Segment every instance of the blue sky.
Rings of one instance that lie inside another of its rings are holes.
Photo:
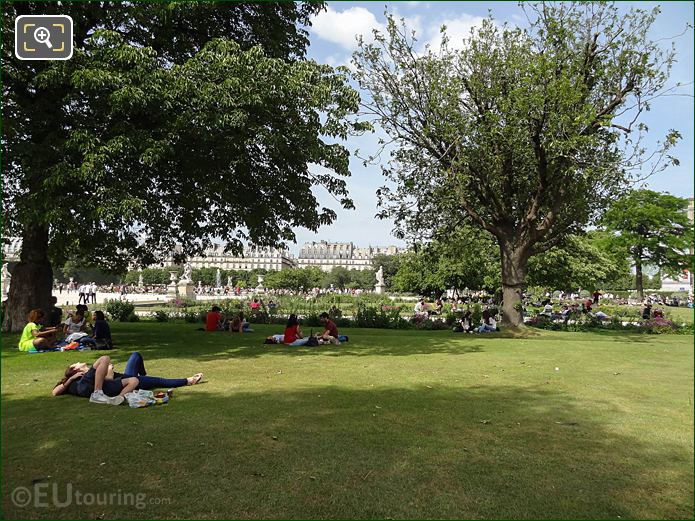
[[[421,42],[438,43],[440,25],[446,25],[452,42],[459,40],[491,10],[495,19],[513,24],[525,24],[523,13],[516,2],[328,2],[328,9],[314,18],[310,32],[309,58],[333,65],[347,65],[355,48],[355,34],[370,35],[373,28],[383,28],[385,9],[405,18],[408,25],[415,30]],[[672,81],[690,85],[680,92],[689,95],[668,97],[656,101],[643,120],[649,127],[650,140],[664,136],[669,129],[674,128],[682,132],[683,138],[673,153],[680,161],[680,166],[671,168],[652,177],[647,184],[649,188],[685,197],[693,197],[693,33],[692,29],[676,40],[677,61],[672,72]],[[351,241],[360,246],[394,244],[403,245],[391,236],[392,222],[374,219],[377,212],[375,190],[385,183],[378,165],[364,167],[361,161],[353,157],[351,164],[352,177],[347,182],[357,210],[342,211],[328,196],[319,192],[320,202],[336,210],[339,218],[333,225],[321,228],[318,234],[303,230],[297,230],[298,245],[310,240]],[[620,9],[628,9],[634,5],[645,9],[661,4],[662,11],[653,29],[654,39],[674,36],[682,32],[687,22],[693,24],[693,2],[625,2],[620,4]],[[352,153],[357,149],[364,153],[374,149],[375,135],[350,138],[345,144]]]

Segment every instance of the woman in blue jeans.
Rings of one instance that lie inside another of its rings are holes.
[[[203,376],[202,372],[188,378],[171,379],[147,375],[142,356],[136,352],[131,354],[126,366],[124,373],[114,372],[114,367],[108,356],[102,356],[95,362],[91,368],[85,363],[79,363],[71,364],[66,370],[63,379],[53,388],[52,395],[57,396],[63,394],[71,394],[83,397],[89,397],[91,402],[116,405],[122,403],[124,394],[135,389],[151,390],[157,388],[172,388],[201,383]]]
[[[138,381],[137,389],[149,390],[157,388],[173,388],[198,384],[202,379],[204,373],[197,373],[191,377],[187,378],[172,379],[152,376],[148,376],[145,368],[143,358],[139,352],[135,352],[130,355],[123,374],[113,372],[114,378],[119,377],[137,377]]]

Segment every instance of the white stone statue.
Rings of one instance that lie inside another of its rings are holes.
[[[0,274],[2,281],[2,289],[1,287],[2,293],[1,297],[3,301],[8,297],[10,285],[11,278],[11,274],[9,272],[7,263],[2,264],[2,270]]]
[[[138,285],[139,287],[143,287],[144,285],[142,273],[140,273],[139,276],[138,281]]]
[[[219,268],[218,268],[216,272],[216,286],[217,288],[221,287],[221,272]]]
[[[230,287],[234,286],[233,285],[232,277],[230,276],[228,276],[227,282],[227,286]]]
[[[182,275],[180,279],[181,282],[192,282],[192,266],[190,262],[186,262],[184,266],[184,270]]]
[[[385,284],[384,281],[383,266],[380,266],[378,271],[375,273],[377,285],[381,285],[383,286]]]

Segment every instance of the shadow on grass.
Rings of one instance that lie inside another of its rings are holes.
[[[249,334],[232,334],[225,332],[209,333],[197,330],[200,324],[115,323],[112,328],[117,349],[109,352],[84,352],[84,359],[90,361],[100,354],[109,354],[115,359],[126,358],[131,351],[141,351],[147,360],[166,358],[192,358],[203,361],[222,360],[232,358],[255,358],[263,356],[309,356],[313,355],[334,356],[403,356],[429,354],[444,354],[463,355],[484,351],[488,342],[502,341],[515,348],[522,346],[515,340],[529,340],[535,343],[554,342],[561,340],[592,342],[606,340],[618,340],[624,343],[649,343],[669,335],[651,335],[608,330],[597,332],[567,332],[545,331],[531,328],[490,334],[462,334],[449,331],[395,330],[348,328],[342,331],[350,336],[350,341],[337,346],[327,345],[312,347],[292,347],[281,345],[264,345],[263,341],[267,335],[282,332],[282,326],[264,325],[255,325],[256,331]],[[63,356],[60,352],[32,355],[18,353],[15,347],[19,335],[3,334],[1,355],[3,359],[16,356],[45,357]],[[305,328],[305,334],[320,328]]]
[[[349,341],[338,345],[323,345],[311,347],[302,346],[292,347],[281,344],[269,345],[262,343],[267,336],[282,330],[281,328],[269,326],[257,326],[257,330],[249,334],[232,334],[224,332],[208,333],[191,329],[178,330],[171,338],[163,337],[159,331],[149,329],[127,330],[120,332],[118,347],[126,351],[138,350],[144,353],[146,359],[169,358],[194,358],[201,361],[234,358],[255,358],[263,356],[309,356],[313,355],[334,356],[404,356],[420,354],[465,354],[483,351],[483,344],[477,336],[454,334],[448,331],[405,331],[356,329],[346,329],[345,333],[349,334]]]
[[[503,518],[687,518],[693,513],[692,453],[687,446],[622,434],[606,425],[616,411],[595,402],[589,410],[566,395],[544,389],[486,386],[467,388],[391,388],[366,390],[332,387],[253,393],[216,394],[201,388],[180,389],[168,406],[136,410],[95,405],[74,397],[22,399],[3,395],[3,508],[8,518]],[[36,480],[89,493],[108,491],[141,492],[149,498],[168,498],[169,503],[147,504],[141,511],[124,505],[70,505],[63,508],[18,508],[9,496],[15,487],[32,487]]]

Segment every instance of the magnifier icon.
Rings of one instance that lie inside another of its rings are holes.
[[[44,44],[50,49],[53,47],[50,41],[50,32],[44,27],[38,27],[34,32],[34,37],[37,42]]]

